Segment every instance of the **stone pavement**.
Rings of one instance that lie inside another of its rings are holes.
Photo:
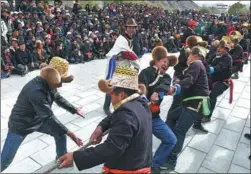
[[[213,120],[204,126],[211,132],[205,135],[197,133],[191,129],[187,134],[183,150],[178,159],[178,163],[175,172],[182,173],[250,173],[250,162],[248,159],[250,152],[250,142],[242,136],[246,133],[250,133],[250,65],[245,65],[244,73],[240,73],[240,78],[234,81],[234,100],[231,106],[228,102],[229,92],[227,91],[218,99],[217,106],[213,115]],[[86,118],[84,119],[69,113],[55,105],[53,105],[54,112],[58,119],[85,141],[88,141],[91,134],[97,125],[105,116],[102,109],[105,95],[98,90],[97,83],[99,79],[103,79],[105,75],[107,60],[96,60],[88,63],[70,66],[70,71],[75,76],[75,80],[70,84],[65,84],[60,90],[61,94],[68,100],[77,106],[83,105]],[[41,172],[42,167],[53,161],[56,155],[55,150],[55,143],[53,138],[47,135],[39,133],[33,133],[28,135],[20,147],[12,164],[3,172],[12,173],[16,172],[23,173]],[[6,137],[8,125],[8,117],[20,91],[27,82],[40,73],[36,71],[28,74],[25,77],[13,76],[8,79],[1,80],[1,150],[2,150]],[[53,171],[56,173],[100,173],[102,165],[81,172],[75,167]],[[161,108],[161,116],[164,120],[168,110],[172,101],[172,96],[167,96],[163,102]],[[69,138],[67,144],[68,151],[72,151],[78,148]],[[144,56],[141,60],[142,67],[148,66],[149,56]],[[159,146],[159,141],[154,136],[153,151]],[[174,70],[168,69],[169,73],[172,74]]]

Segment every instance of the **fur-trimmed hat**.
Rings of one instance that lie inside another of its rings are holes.
[[[194,36],[189,36],[186,40],[186,45],[190,48],[191,48],[198,45],[199,42],[202,41],[198,36],[192,35]]]
[[[221,41],[218,40],[216,40],[212,42],[212,46],[216,48],[220,47],[219,46],[219,42]]]
[[[50,69],[45,71],[52,72],[54,72],[49,68],[51,68],[57,71],[59,76],[60,76],[60,83],[70,83],[74,78],[73,76],[68,74],[69,64],[70,63],[66,60],[59,57],[53,57],[50,62],[49,65],[45,63],[42,63],[40,66],[41,73],[39,74],[41,75],[43,69],[50,67],[48,68]],[[50,77],[57,79],[58,77]],[[44,76],[45,80],[47,76]],[[54,75],[56,74],[55,72]],[[44,74],[46,74],[45,72]],[[53,74],[51,75],[53,76]]]
[[[202,41],[198,43],[198,45],[203,47],[206,48],[208,47],[208,42],[206,41]]]
[[[98,82],[98,86],[101,91],[108,94],[112,93],[115,88],[117,87],[134,90],[136,91],[140,91],[140,88],[138,82],[138,73],[135,69],[128,66],[117,66],[117,67],[111,80],[101,80]]]
[[[231,50],[231,45],[225,40],[220,40],[219,44],[219,48],[225,48],[229,50]]]
[[[203,57],[204,60],[206,56],[206,55],[208,52],[209,51],[205,48],[201,46],[196,46],[192,48],[191,53],[194,54],[198,54]]]
[[[153,60],[151,62],[150,60],[150,65],[154,65],[154,61],[163,59],[164,58],[168,58],[169,62],[169,66],[175,66],[178,62],[178,58],[175,56],[168,56],[168,52],[166,48],[163,46],[159,46],[155,47],[152,51],[152,56]]]

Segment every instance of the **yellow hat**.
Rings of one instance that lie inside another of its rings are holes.
[[[61,82],[63,83],[67,83],[71,82],[74,78],[72,75],[68,75],[69,63],[68,61],[59,57],[53,57],[50,62],[49,65],[45,63],[42,63],[40,66],[40,71],[41,78],[44,75],[49,73],[50,74],[49,72],[52,72],[52,70],[47,70],[48,67],[53,69],[57,71],[59,76],[61,77]],[[45,70],[47,71],[44,71]]]
[[[66,77],[68,75],[69,63],[68,61],[59,57],[53,57],[50,62],[49,65],[50,65],[54,68],[59,72],[61,77]]]

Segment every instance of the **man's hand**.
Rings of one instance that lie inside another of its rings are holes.
[[[81,139],[76,136],[73,132],[69,131],[68,130],[67,134],[79,147],[84,145],[83,144],[83,143]]]
[[[176,91],[175,88],[171,87],[168,93],[168,95],[170,95],[174,93]]]
[[[59,158],[59,162],[60,164],[59,168],[65,168],[69,167],[73,165],[73,152],[69,152],[71,153],[68,153],[63,156]]]
[[[102,136],[103,132],[101,126],[98,126],[92,134],[90,138],[90,142],[93,144],[99,144],[102,140]]]
[[[83,106],[82,106],[78,108],[76,112],[76,114],[84,118],[85,118],[84,115],[83,111],[82,110]]]
[[[154,104],[158,102],[159,98],[158,93],[156,92],[154,92],[151,97],[151,102]]]

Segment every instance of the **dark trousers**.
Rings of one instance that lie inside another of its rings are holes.
[[[26,69],[24,65],[20,64],[19,64],[15,67],[16,68],[12,70],[12,73],[15,74],[22,75],[25,71]]]
[[[237,62],[235,63],[233,63],[232,68],[232,74],[234,74],[238,72],[242,69],[243,63]]]
[[[221,95],[221,93],[222,95],[224,91],[228,89],[228,87],[225,83],[221,82],[216,82],[215,86],[213,87],[212,88],[211,92],[209,97],[210,97],[211,110],[211,114],[208,116],[211,117],[214,109],[217,102],[217,97]]]
[[[182,107],[183,99],[181,93],[180,95],[174,96],[173,99],[172,104],[169,110],[167,116],[167,121],[168,119],[168,118],[173,117],[169,115],[173,115],[173,112],[177,113],[176,109]],[[203,117],[201,113],[194,122],[194,126],[199,127],[201,126],[202,117]]]
[[[177,139],[177,142],[173,149],[169,155],[167,161],[168,164],[173,165],[175,166],[176,164],[178,155],[181,151],[184,143],[185,137],[185,136],[187,132],[196,120],[200,120],[197,118],[201,116],[200,115],[199,113],[192,110],[188,109],[184,107],[178,107],[170,113],[166,121],[166,123],[173,132],[175,135]]]
[[[1,155],[1,171],[4,171],[12,162],[14,158],[19,147],[27,135],[22,135],[15,132],[13,132],[10,130],[9,129],[7,136]],[[48,134],[54,137],[56,144],[56,151],[57,155],[56,159],[66,154],[67,152],[66,141],[67,143],[66,135],[59,136],[54,133],[50,131],[49,125],[44,124],[39,130],[36,131],[43,133]]]

